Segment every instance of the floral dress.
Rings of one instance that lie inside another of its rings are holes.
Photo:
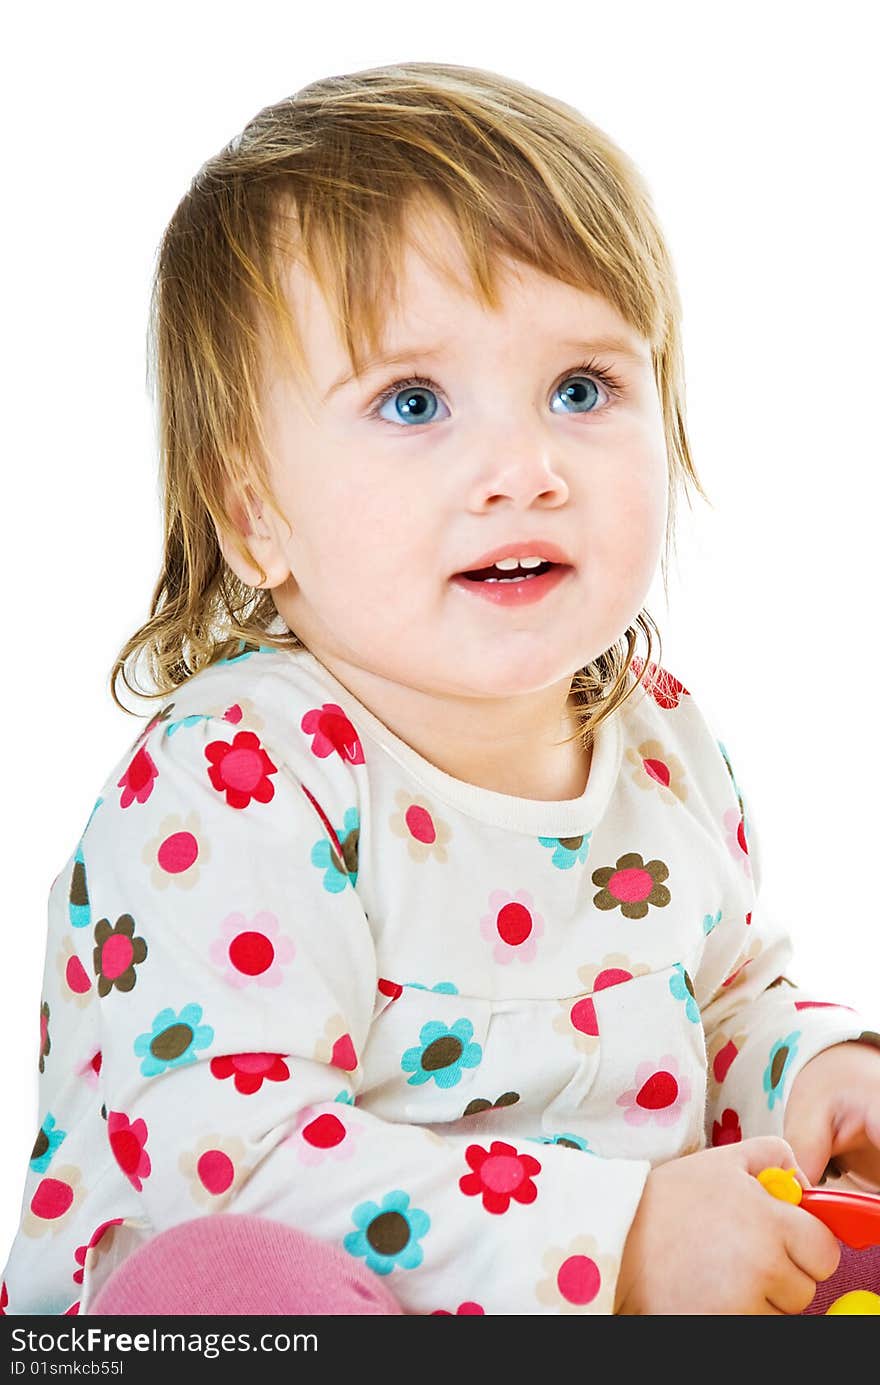
[[[452,778],[400,740],[311,654],[247,646],[180,686],[108,775],[69,860],[51,885],[40,1019],[39,1126],[25,1180],[20,1223],[3,1274],[1,1310],[8,1314],[82,1314],[113,1269],[146,1239],[189,1218],[224,1210],[275,1218],[333,1243],[383,1277],[408,1313],[611,1314],[621,1254],[650,1169],[665,1160],[760,1133],[780,1134],[791,1079],[816,1052],[845,1039],[880,1040],[847,1005],[804,993],[787,978],[791,948],[786,930],[762,911],[756,835],[728,757],[687,688],[661,667],[597,730],[588,784],[580,798],[556,802],[514,798]]]

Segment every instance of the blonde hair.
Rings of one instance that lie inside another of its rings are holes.
[[[497,257],[509,256],[569,284],[602,294],[651,346],[653,369],[664,421],[670,479],[663,579],[668,598],[668,557],[674,537],[676,491],[691,484],[711,506],[694,470],[686,432],[679,294],[671,261],[644,180],[632,161],[578,110],[516,80],[482,69],[432,62],[407,62],[322,78],[263,110],[200,168],[167,224],[158,251],[150,310],[150,367],[156,386],[164,525],[164,560],[146,621],[123,645],[110,672],[111,693],[118,707],[117,678],[140,697],[162,698],[205,666],[252,648],[303,649],[295,632],[278,633],[279,615],[270,591],[246,585],[223,558],[217,528],[266,582],[238,529],[230,501],[250,486],[280,514],[269,481],[269,451],[259,415],[266,327],[280,359],[307,373],[305,355],[282,283],[295,247],[284,227],[296,226],[296,249],[336,312],[352,367],[357,373],[382,340],[381,306],[399,275],[406,246],[406,210],[424,203],[450,215],[469,264],[475,293],[487,308],[498,305]],[[595,730],[661,662],[651,663],[656,623],[645,608],[614,645],[572,676],[578,733],[586,746]],[[156,692],[148,690],[127,675],[145,655]],[[635,655],[638,629],[648,638],[644,660]]]

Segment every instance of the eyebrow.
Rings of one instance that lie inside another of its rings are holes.
[[[376,357],[367,364],[359,376],[355,371],[348,372],[332,383],[322,398],[324,403],[340,389],[357,379],[363,378],[385,366],[423,359],[428,360],[440,358],[449,349],[447,342],[434,347],[412,347],[390,353],[384,353]],[[571,339],[554,343],[555,348],[574,349],[586,352],[603,352],[627,359],[638,365],[648,364],[648,356],[626,339],[611,335],[604,335],[590,339]]]

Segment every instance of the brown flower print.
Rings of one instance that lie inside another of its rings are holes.
[[[428,800],[401,789],[394,794],[398,810],[389,819],[389,826],[395,835],[405,840],[410,858],[419,864],[431,858],[444,865],[447,861],[446,844],[452,836],[450,827],[437,813]]]
[[[623,916],[631,920],[642,919],[647,915],[649,905],[664,907],[669,904],[671,897],[669,889],[661,883],[668,877],[668,868],[662,861],[655,859],[645,863],[642,854],[630,852],[618,857],[615,867],[605,866],[594,871],[591,877],[593,883],[602,887],[592,900],[597,908],[607,911],[619,907]]]
[[[143,962],[147,955],[147,945],[143,938],[134,936],[135,921],[128,913],[119,917],[115,927],[111,927],[106,918],[99,921],[94,930],[95,946],[93,952],[93,966],[98,982],[98,993],[101,998],[106,997],[114,986],[121,992],[129,992],[134,988],[136,981],[135,966]]]
[[[624,757],[631,767],[631,780],[635,787],[643,791],[655,793],[664,804],[683,803],[687,801],[688,793],[685,768],[678,757],[664,748],[663,743],[656,739],[646,739],[636,747],[627,747]]]
[[[520,1099],[519,1094],[510,1090],[496,1098],[494,1102],[484,1098],[475,1098],[470,1101],[462,1114],[462,1119],[489,1110],[499,1109],[516,1104]]]
[[[47,1002],[43,1000],[40,1011],[40,1038],[39,1071],[43,1073],[46,1058],[51,1050],[51,1042],[49,1032],[50,1007]]]

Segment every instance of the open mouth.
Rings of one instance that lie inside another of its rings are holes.
[[[507,583],[528,581],[540,576],[554,568],[565,566],[548,561],[542,561],[538,566],[518,572],[503,572],[493,565],[485,568],[461,573],[456,576],[474,582],[488,582]]]

